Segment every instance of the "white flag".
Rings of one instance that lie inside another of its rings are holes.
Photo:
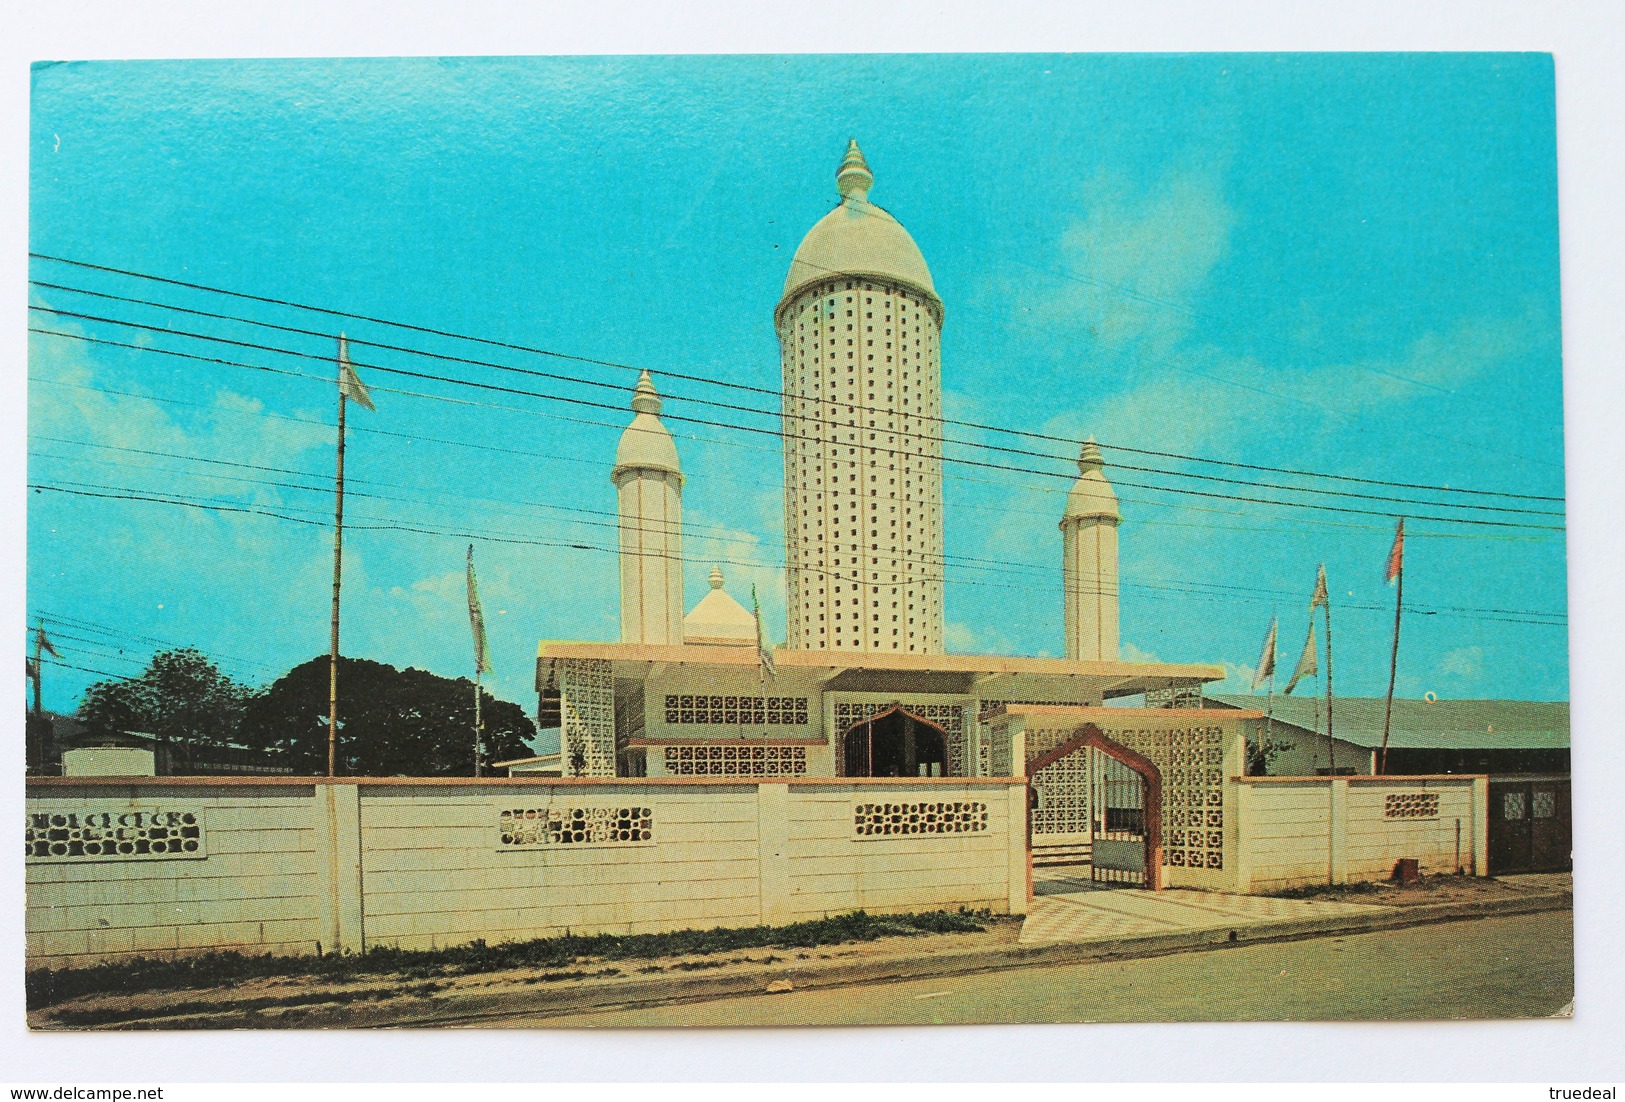
[[[1311,616],[1308,633],[1302,653],[1288,683],[1283,691],[1289,695],[1302,678],[1316,676],[1318,672],[1317,652],[1314,621]]]
[[[360,379],[350,361],[346,337],[342,333],[339,338],[339,349],[338,353],[339,371],[338,385],[342,396],[370,411],[376,410],[368,391]]]
[[[1251,688],[1255,691],[1274,674],[1276,661],[1277,621],[1273,616]]]
[[[477,673],[487,673],[492,672],[488,651],[486,631],[478,592],[473,560],[473,544],[468,547],[467,568],[467,583],[468,605],[474,644]]]
[[[1324,564],[1321,564],[1318,569],[1317,578],[1311,602],[1311,612],[1320,607],[1328,605],[1329,599]]]
[[[756,637],[759,662],[768,675],[776,678],[776,670],[772,651],[766,642],[762,622],[761,612],[754,583],[752,589],[753,612],[756,626]]]

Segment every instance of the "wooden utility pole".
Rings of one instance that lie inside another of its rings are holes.
[[[337,705],[337,686],[340,637],[340,601],[342,570],[342,548],[346,419],[346,394],[341,377],[338,400],[334,551],[330,635],[330,659],[327,770],[328,776],[336,776]],[[341,336],[341,374],[344,354]]]
[[[328,731],[328,776],[336,776],[337,708],[337,684],[340,630],[340,598],[342,571],[342,545],[347,401],[355,401],[368,411],[375,408],[365,387],[361,382],[350,362],[346,337],[341,333],[338,339],[338,392],[334,550],[334,570],[332,590]]]
[[[34,643],[32,668],[33,674],[33,714],[38,721],[42,714],[42,692],[41,688],[42,672],[42,652],[44,644],[43,620],[37,624]]]

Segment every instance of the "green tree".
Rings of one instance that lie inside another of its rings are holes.
[[[378,661],[339,658],[337,774],[353,776],[473,776],[473,681],[447,678],[414,668],[402,670]],[[297,666],[249,703],[241,729],[242,740],[249,746],[286,751],[295,774],[325,774],[327,767],[329,660],[325,655]],[[526,740],[535,735],[534,723],[519,705],[499,700],[482,690],[481,706],[486,762],[530,755]]]
[[[201,651],[189,647],[156,653],[144,673],[130,680],[96,682],[86,690],[77,714],[92,734],[101,735],[134,731],[153,735],[184,757],[195,747],[233,743],[252,689],[221,672]]]
[[[1267,744],[1261,739],[1247,738],[1246,743],[1246,768],[1248,776],[1268,776],[1275,759],[1283,753],[1294,749],[1296,744],[1276,738],[1270,739]]]

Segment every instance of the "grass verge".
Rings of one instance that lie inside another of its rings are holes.
[[[992,913],[961,910],[878,916],[861,911],[792,924],[631,935],[570,935],[488,945],[483,941],[439,949],[400,949],[381,945],[360,953],[299,957],[220,952],[177,958],[140,958],[67,969],[33,969],[25,977],[26,1006],[33,1011],[87,995],[128,995],[157,990],[201,989],[265,978],[311,978],[338,982],[383,975],[422,979],[522,968],[558,968],[585,960],[631,960],[700,955],[758,948],[799,949],[901,936],[981,931]]]

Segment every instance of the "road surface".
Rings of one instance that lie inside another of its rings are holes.
[[[528,1027],[745,1026],[1275,1020],[1352,1020],[1553,1016],[1573,999],[1572,911],[1558,911],[1436,924],[1368,934],[1258,945],[1125,961],[1027,967],[973,975],[788,992],[654,1007],[557,1016],[526,1015],[485,1020],[479,1026]]]

